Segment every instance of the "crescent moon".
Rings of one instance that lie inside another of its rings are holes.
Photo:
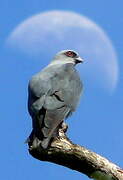
[[[6,41],[7,47],[11,48],[28,56],[35,58],[40,59],[45,57],[45,63],[50,59],[59,51],[65,49],[71,49],[75,50],[85,59],[85,63],[79,69],[80,72],[85,80],[85,84],[90,84],[95,87],[105,89],[111,92],[116,88],[118,80],[118,76],[119,72],[117,56],[114,48],[110,40],[102,28],[98,26],[95,22],[84,16],[73,12],[67,11],[50,11],[42,13],[33,16],[23,22],[17,26],[9,36]]]

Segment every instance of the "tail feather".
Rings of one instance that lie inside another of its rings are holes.
[[[40,143],[43,149],[47,149],[52,139],[58,136],[58,132],[59,128],[60,125],[57,125],[59,126],[52,128],[54,129],[49,129],[45,127],[41,130],[43,131],[39,133],[39,131],[35,133],[33,129],[30,135],[26,140],[26,141],[24,142],[29,144],[29,147],[34,148],[36,148]]]
[[[37,147],[39,144],[39,140],[35,135],[33,129],[30,135],[26,140],[25,143],[28,143],[29,147],[33,148],[32,149]]]
[[[41,140],[37,137],[36,136],[33,130],[30,135],[25,141],[24,143],[28,143],[29,144],[29,148],[30,146],[32,150],[33,149],[36,148],[41,142],[41,145],[43,149],[47,149],[48,146],[50,142],[51,138],[51,137],[44,138]]]
[[[43,149],[47,149],[49,145],[51,138],[47,137],[49,138],[45,138],[41,143],[41,145]]]

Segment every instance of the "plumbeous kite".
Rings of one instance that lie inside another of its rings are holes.
[[[29,82],[28,91],[29,94],[28,99],[28,111],[32,118],[32,124],[33,128],[32,132],[27,140],[28,143],[33,142],[31,147],[34,148],[38,144],[36,143],[40,141],[42,148],[46,149],[50,143],[53,138],[58,137],[59,129],[65,125],[64,121],[71,113],[75,111],[80,98],[81,93],[82,89],[82,83],[76,70],[75,65],[84,61],[82,60],[78,54],[72,50],[66,50],[58,52],[54,58],[49,65],[40,72],[33,76]]]

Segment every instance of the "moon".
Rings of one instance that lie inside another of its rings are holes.
[[[117,86],[119,70],[118,66],[118,62],[116,53],[111,41],[102,28],[94,22],[88,18],[82,15],[78,14],[74,12],[66,11],[62,11],[50,11],[38,14],[31,17],[27,19],[17,26],[8,37],[5,43],[10,48],[17,52],[21,52],[23,54],[32,58],[37,59],[40,61],[43,56],[44,62],[42,59],[42,64],[45,63],[49,63],[49,62],[57,52],[66,49],[72,49],[76,51],[83,57],[85,61],[81,67],[79,66],[78,68],[82,76],[85,80],[85,84],[89,84],[95,88],[104,89],[109,92],[113,92]]]

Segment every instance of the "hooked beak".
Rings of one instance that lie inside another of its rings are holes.
[[[81,63],[85,62],[84,61],[82,58],[78,57],[76,57],[75,60],[76,64]]]

